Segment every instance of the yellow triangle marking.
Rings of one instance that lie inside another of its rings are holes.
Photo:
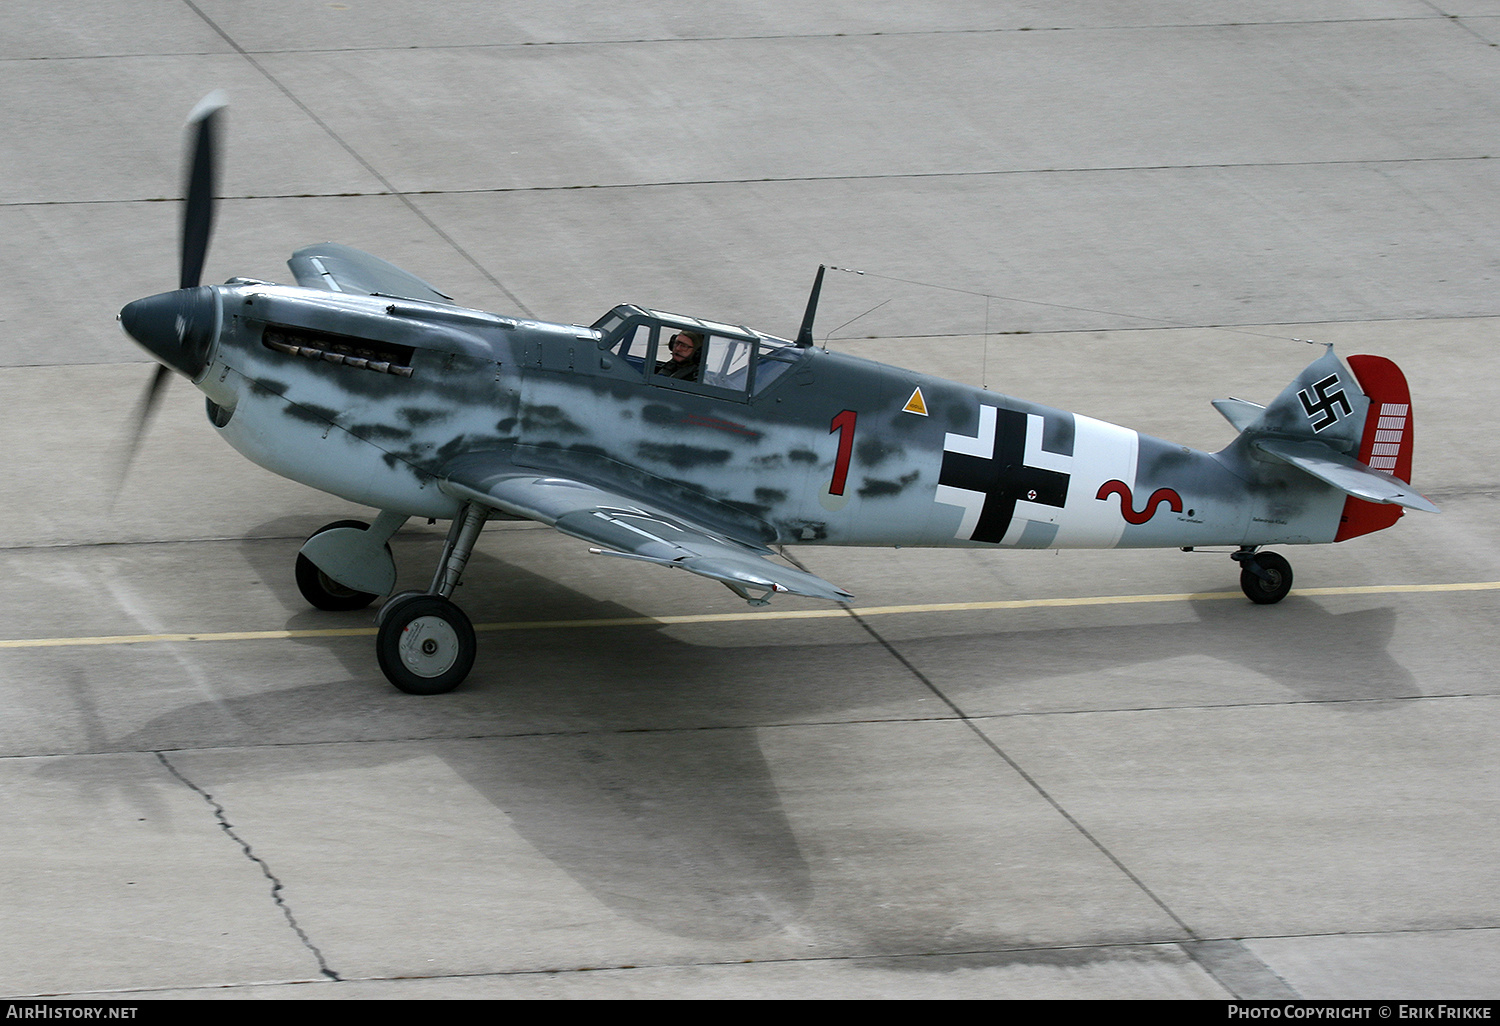
[[[907,412],[917,414],[923,416],[928,416],[928,412],[922,392],[919,386],[913,390],[913,393],[903,408],[903,412]]]

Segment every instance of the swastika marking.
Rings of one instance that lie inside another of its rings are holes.
[[[1320,432],[1336,423],[1341,418],[1335,408],[1341,408],[1344,416],[1352,415],[1352,407],[1342,388],[1334,389],[1339,383],[1338,374],[1332,374],[1314,383],[1311,387],[1312,396],[1306,388],[1298,392],[1298,397],[1312,423],[1312,427],[1315,432]]]

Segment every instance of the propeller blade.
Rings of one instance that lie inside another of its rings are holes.
[[[212,233],[217,186],[218,164],[217,154],[221,123],[227,99],[223,91],[215,90],[198,103],[189,116],[188,160],[184,186],[186,198],[182,226],[180,288],[192,288],[199,284]]]
[[[132,417],[134,428],[128,440],[127,447],[119,462],[118,474],[114,486],[111,501],[111,510],[118,500],[139,447],[171,376],[170,368],[159,364]]]
[[[196,299],[185,298],[181,291],[130,303],[121,313],[121,322],[127,332],[160,360],[132,417],[133,428],[120,461],[110,508],[119,498],[130,469],[174,368],[190,376],[200,370],[189,351],[194,335],[203,351],[196,358],[203,359],[214,333],[210,325],[193,329]],[[185,195],[180,254],[180,290],[198,288],[212,233],[218,183],[218,152],[222,118],[228,99],[222,90],[215,90],[203,98],[189,114]],[[165,329],[167,314],[174,314],[171,331]],[[165,340],[175,333],[175,344]]]

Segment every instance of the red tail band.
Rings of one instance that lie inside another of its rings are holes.
[[[1378,356],[1356,355],[1347,358],[1347,364],[1370,401],[1358,458],[1366,465],[1407,482],[1411,480],[1413,441],[1413,421],[1409,389],[1404,374],[1394,362]],[[1390,527],[1403,515],[1402,507],[1392,504],[1373,503],[1351,497],[1346,500],[1335,541],[1341,541]]]

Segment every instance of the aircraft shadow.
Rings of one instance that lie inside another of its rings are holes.
[[[1294,593],[1274,608],[1252,608],[1236,599],[1190,601],[1194,620],[1168,624],[1093,626],[1013,630],[913,639],[895,643],[900,652],[969,714],[1060,709],[1097,709],[1252,704],[1258,701],[1369,702],[1423,694],[1414,675],[1388,652],[1396,624],[1396,611],[1388,606],[1335,614]],[[1072,691],[1055,692],[1053,683],[1062,677],[1078,682]],[[1204,674],[1204,659],[1225,665],[1225,672]],[[1155,673],[1143,674],[1140,667],[1160,667]],[[1171,666],[1182,660],[1185,670]]]
[[[109,750],[154,751],[215,745],[338,742],[336,755],[234,761],[232,773],[266,779],[311,772],[334,757],[340,769],[374,767],[434,754],[508,818],[522,839],[619,915],[681,937],[739,940],[774,934],[813,900],[810,870],[752,725],[838,720],[883,698],[901,704],[926,691],[882,647],[859,638],[833,645],[701,646],[646,627],[591,630],[541,630],[481,633],[479,659],[468,684],[450,695],[416,699],[390,689],[374,663],[372,638],[307,638],[298,643],[335,656],[346,670],[342,678],[179,707],[108,743]],[[1311,702],[1391,698],[1417,693],[1414,679],[1386,651],[1397,615],[1390,608],[1333,614],[1295,596],[1276,608],[1248,610],[1235,601],[1196,601],[1194,623],[997,631],[899,641],[895,648],[963,708],[982,714],[1012,690],[1066,675],[1104,674],[1126,664],[1205,656],[1240,667]],[[473,554],[463,603],[481,620],[548,617],[591,619],[642,616],[636,609],[589,597],[497,559],[488,540]],[[290,611],[288,629],[352,621],[306,609],[290,577],[295,545],[245,541],[242,553]],[[430,572],[443,538],[437,533],[398,538],[395,547],[405,583],[419,566]],[[1149,685],[1126,704],[1151,704]],[[1180,693],[1157,704],[1185,704]],[[954,662],[960,651],[974,666]]]

